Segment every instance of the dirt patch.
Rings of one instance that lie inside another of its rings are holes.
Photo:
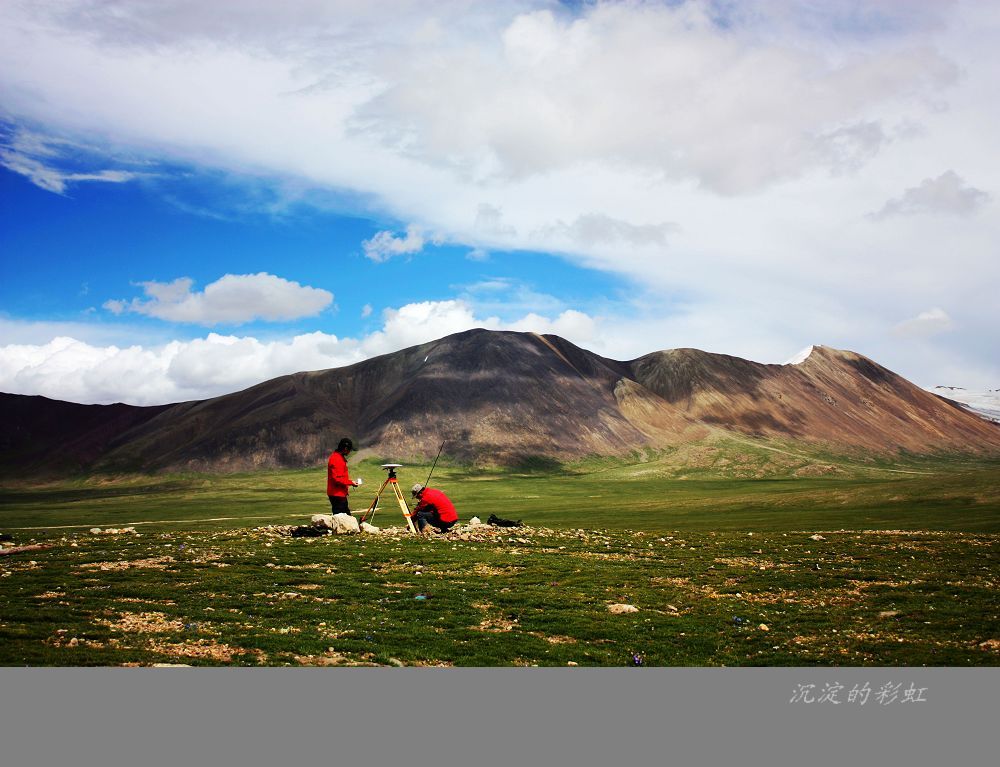
[[[472,629],[490,633],[503,633],[511,631],[515,626],[517,622],[499,617],[495,617],[485,619],[476,626],[469,627]]]
[[[797,477],[819,477],[845,474],[845,471],[840,467],[830,464],[809,464],[794,471],[793,475]]]
[[[470,629],[492,633],[503,633],[511,631],[517,624],[516,619],[508,619],[501,616],[489,616],[483,620],[476,626],[471,626]],[[489,603],[478,602],[471,605],[484,612],[492,609],[493,605]]]
[[[150,604],[168,606],[175,606],[177,603],[173,600],[155,600],[127,597],[122,597],[114,600],[119,603],[134,604]],[[218,595],[208,595],[214,597]]]
[[[267,659],[266,653],[258,649],[250,650],[221,643],[208,639],[198,639],[177,643],[172,643],[159,640],[150,641],[148,646],[150,650],[172,657],[202,659],[231,663],[236,656],[251,655],[260,663],[265,663]]]
[[[168,619],[164,613],[158,612],[145,612],[141,613],[122,613],[115,619],[96,620],[95,623],[106,626],[114,630],[129,633],[163,633],[184,630],[185,626],[184,622],[178,619]]]
[[[573,637],[562,635],[554,635],[550,636],[537,632],[530,632],[532,636],[535,636],[543,639],[550,644],[562,645],[560,644],[575,644],[579,641]]]
[[[514,567],[495,567],[479,563],[475,565],[473,569],[477,575],[486,576],[510,576],[515,574],[518,572],[518,568]]]
[[[88,563],[80,565],[80,569],[85,570],[114,571],[122,571],[139,568],[161,570],[166,570],[170,564],[174,564],[176,561],[172,556],[164,556],[138,560],[113,562],[102,562]]]
[[[723,558],[715,558],[714,562],[723,564],[734,567],[744,567],[756,570],[763,570],[772,569],[778,566],[773,561],[762,559],[756,559],[748,557],[727,557]]]

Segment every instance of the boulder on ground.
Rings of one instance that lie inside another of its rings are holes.
[[[363,532],[368,533],[376,534],[380,532],[380,528],[376,526],[372,525],[367,522],[360,523],[360,528]]]
[[[311,524],[318,527],[324,527],[331,530],[334,529],[333,515],[329,514],[314,514],[311,518]]]
[[[470,519],[468,523],[468,527],[472,528],[482,526],[484,526],[480,519],[475,516]]]
[[[613,614],[635,613],[639,611],[635,606],[627,604],[612,604],[608,606],[608,610]]]
[[[332,516],[333,525],[332,529],[335,534],[345,534],[360,533],[360,528],[358,520],[349,514],[343,513],[339,513]]]

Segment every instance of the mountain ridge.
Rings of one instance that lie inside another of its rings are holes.
[[[592,455],[624,455],[639,449],[676,446],[727,435],[794,441],[852,451],[933,453],[937,452],[1000,453],[1000,428],[917,386],[860,354],[818,346],[795,364],[772,365],[686,348],[656,351],[625,362],[604,358],[555,335],[474,329],[335,369],[294,373],[216,398],[151,407],[82,405],[0,393],[0,412],[11,427],[0,443],[0,455],[7,472],[50,473],[81,471],[226,471],[313,466],[322,463],[341,436],[352,436],[363,455],[392,456],[409,460],[432,457],[444,440],[453,459],[478,463],[514,463],[530,455],[565,461]]]

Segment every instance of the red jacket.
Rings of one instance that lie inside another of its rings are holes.
[[[442,491],[428,487],[421,492],[420,500],[414,512],[415,513],[423,510],[436,509],[442,522],[452,522],[457,521],[458,517],[457,513],[452,503]]]
[[[327,483],[327,495],[337,497],[348,497],[349,489],[353,483],[349,476],[346,459],[344,455],[335,450],[330,456],[328,460]]]

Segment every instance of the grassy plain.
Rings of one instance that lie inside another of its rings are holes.
[[[384,501],[374,522],[393,531],[382,535],[292,538],[287,529],[327,510],[322,469],[223,475],[88,477],[41,484],[9,481],[0,489],[0,531],[12,537],[4,546],[41,544],[49,547],[0,557],[0,665],[105,665],[173,663],[200,665],[923,665],[999,665],[1000,650],[1000,463],[943,458],[832,463],[817,476],[802,476],[797,463],[759,479],[756,458],[744,451],[697,468],[662,454],[561,466],[539,461],[505,471],[439,464],[432,484],[448,491],[465,523],[474,515],[524,520],[526,528],[491,528],[416,539],[403,534],[399,509]],[[373,459],[352,468],[367,481],[351,498],[355,512],[367,507],[383,475]],[[402,487],[425,479],[428,466],[407,466],[399,473]],[[135,527],[135,533],[91,534],[93,528]],[[608,608],[618,603],[637,609],[619,614]]]

